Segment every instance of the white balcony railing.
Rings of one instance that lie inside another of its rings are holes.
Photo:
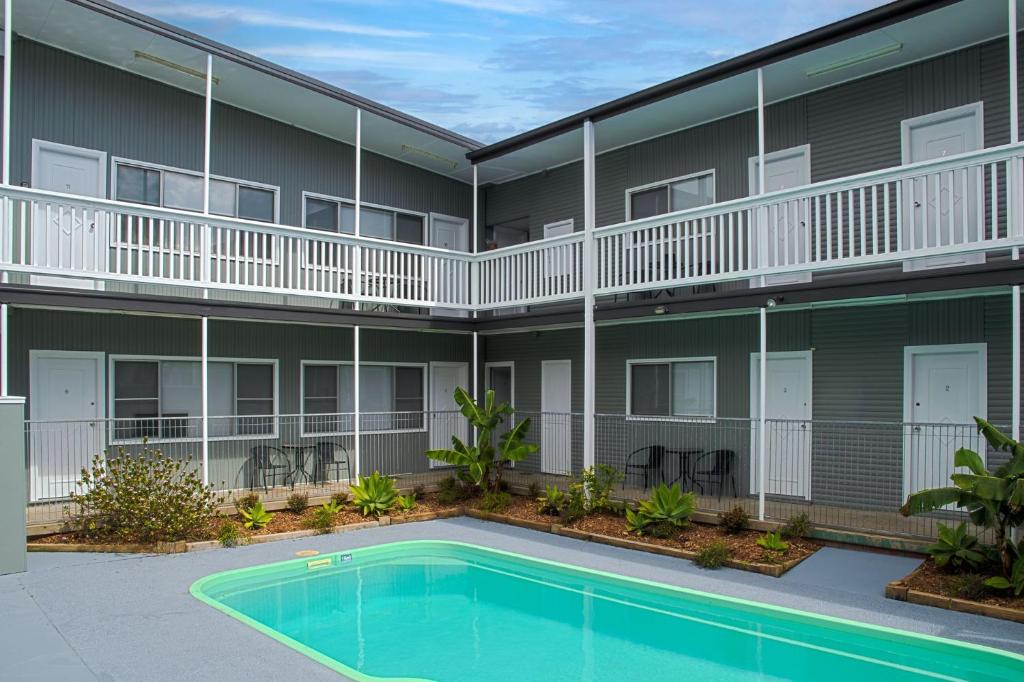
[[[4,211],[0,245],[0,269],[36,275],[286,294],[419,307],[480,310],[581,299],[586,277],[592,276],[596,295],[603,295],[781,275],[943,258],[948,260],[1024,246],[1021,212],[1024,145],[1008,145],[937,160],[898,167],[595,229],[592,270],[583,265],[583,232],[476,254],[310,230],[8,186],[0,188]]]

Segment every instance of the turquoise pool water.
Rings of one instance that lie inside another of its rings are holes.
[[[440,682],[477,682],[493,680],[565,681],[658,680],[827,680],[831,682],[897,680],[969,680],[976,682],[1024,680],[1024,658],[993,650],[636,580],[454,542],[411,541],[213,574],[194,583],[193,595],[355,680],[430,680]]]

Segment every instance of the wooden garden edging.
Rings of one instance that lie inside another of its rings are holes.
[[[887,598],[919,605],[928,606],[1011,621],[1024,624],[1024,609],[1017,609],[987,604],[910,589],[907,583],[916,572],[921,569],[918,568],[903,578],[888,583],[884,592]]]

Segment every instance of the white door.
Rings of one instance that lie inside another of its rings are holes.
[[[911,493],[924,489],[951,485],[954,452],[961,447],[972,449],[985,459],[985,444],[975,428],[974,416],[985,418],[987,412],[986,344],[946,345],[905,347],[904,419],[906,423],[904,450],[904,498]]]
[[[926,175],[903,182],[903,204],[902,249],[944,246],[980,240],[984,219],[977,213],[984,208],[978,198],[984,194],[982,168],[972,168],[957,171]],[[981,149],[983,145],[982,106],[981,102],[902,121],[902,159],[905,164],[937,159]],[[955,253],[936,257],[909,261],[903,265],[906,271],[984,263],[984,253]]]
[[[430,220],[429,245],[435,247],[443,249],[464,252],[469,252],[469,219],[431,213]],[[443,269],[435,275],[442,280],[438,286],[451,292],[464,285],[460,280],[459,272],[453,269]],[[432,314],[451,316],[464,317],[468,316],[468,311],[464,310],[437,307],[432,309]]]
[[[66,498],[74,489],[83,467],[88,467],[94,455],[103,455],[106,440],[103,401],[103,354],[99,353],[32,351],[30,359],[30,402],[33,425],[30,440],[30,501]]]
[[[764,266],[780,266],[804,264],[809,260],[809,246],[808,207],[806,198],[773,203],[760,213],[757,218],[759,227],[763,235],[763,241],[755,241],[752,245],[756,261]],[[810,184],[810,151],[809,144],[765,154],[765,193],[780,191]],[[752,286],[780,285],[811,281],[809,272],[773,275],[752,279]],[[748,163],[748,186],[752,196],[760,193],[759,158],[751,156]],[[765,249],[763,255],[757,252],[762,243]]]
[[[812,360],[811,351],[768,353],[766,391],[766,419],[771,420],[766,424],[765,459],[767,485],[764,490],[766,494],[810,499],[812,435],[812,403],[811,388]],[[755,421],[760,413],[760,353],[751,355],[751,416]],[[755,426],[752,434],[750,490],[758,491],[759,453],[758,433]]]
[[[31,234],[32,263],[41,266],[93,272],[106,269],[107,239],[104,222],[97,220],[96,212],[62,210],[38,204],[34,210]],[[95,198],[106,198],[106,153],[33,139],[32,154],[32,184],[34,188]],[[30,279],[33,284],[82,288],[102,288],[102,284],[90,280],[53,277],[34,276]]]
[[[468,365],[464,363],[444,363],[436,362],[430,364],[430,409],[429,432],[431,449],[444,449],[452,447],[452,436],[456,435],[465,442],[471,434],[466,419],[460,412],[460,408],[454,399],[455,388],[461,387],[468,391]],[[431,466],[445,466],[444,462],[431,459]]]
[[[542,361],[541,437],[541,469],[546,473],[569,475],[571,470],[572,425],[571,408],[571,360],[566,360]]]

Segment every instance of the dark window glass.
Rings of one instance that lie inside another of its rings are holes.
[[[395,428],[405,429],[422,428],[423,420],[422,410],[424,409],[423,390],[423,368],[417,367],[396,367],[394,371],[394,409],[397,414]]]
[[[668,188],[664,186],[632,193],[630,196],[631,208],[631,219],[635,220],[663,214],[668,212]]]
[[[338,392],[337,367],[325,365],[307,365],[304,369],[304,413],[309,414],[331,414],[338,412]]]
[[[121,361],[115,363],[114,414],[115,419],[114,438],[122,439],[154,438],[159,435],[159,382],[158,378],[159,366],[156,362]]]
[[[239,185],[238,190],[238,218],[270,222],[274,222],[274,195],[272,191],[243,186]]]
[[[237,434],[265,434],[273,432],[273,416],[274,407],[273,394],[273,369],[272,365],[250,364],[238,364],[236,372],[236,390]]]
[[[631,367],[631,414],[638,415],[670,415],[670,369],[668,364],[636,364]]]
[[[117,164],[117,200],[127,202],[156,205],[160,205],[160,175],[159,171],[141,168],[124,164]]]
[[[139,361],[117,361],[115,365],[115,399],[142,398],[157,398],[159,387],[158,375],[160,366],[157,362]]]
[[[420,216],[398,213],[396,215],[396,241],[408,243],[419,244],[423,244],[423,220]]]
[[[338,232],[338,204],[335,202],[308,197],[306,200],[306,227],[328,231]]]

